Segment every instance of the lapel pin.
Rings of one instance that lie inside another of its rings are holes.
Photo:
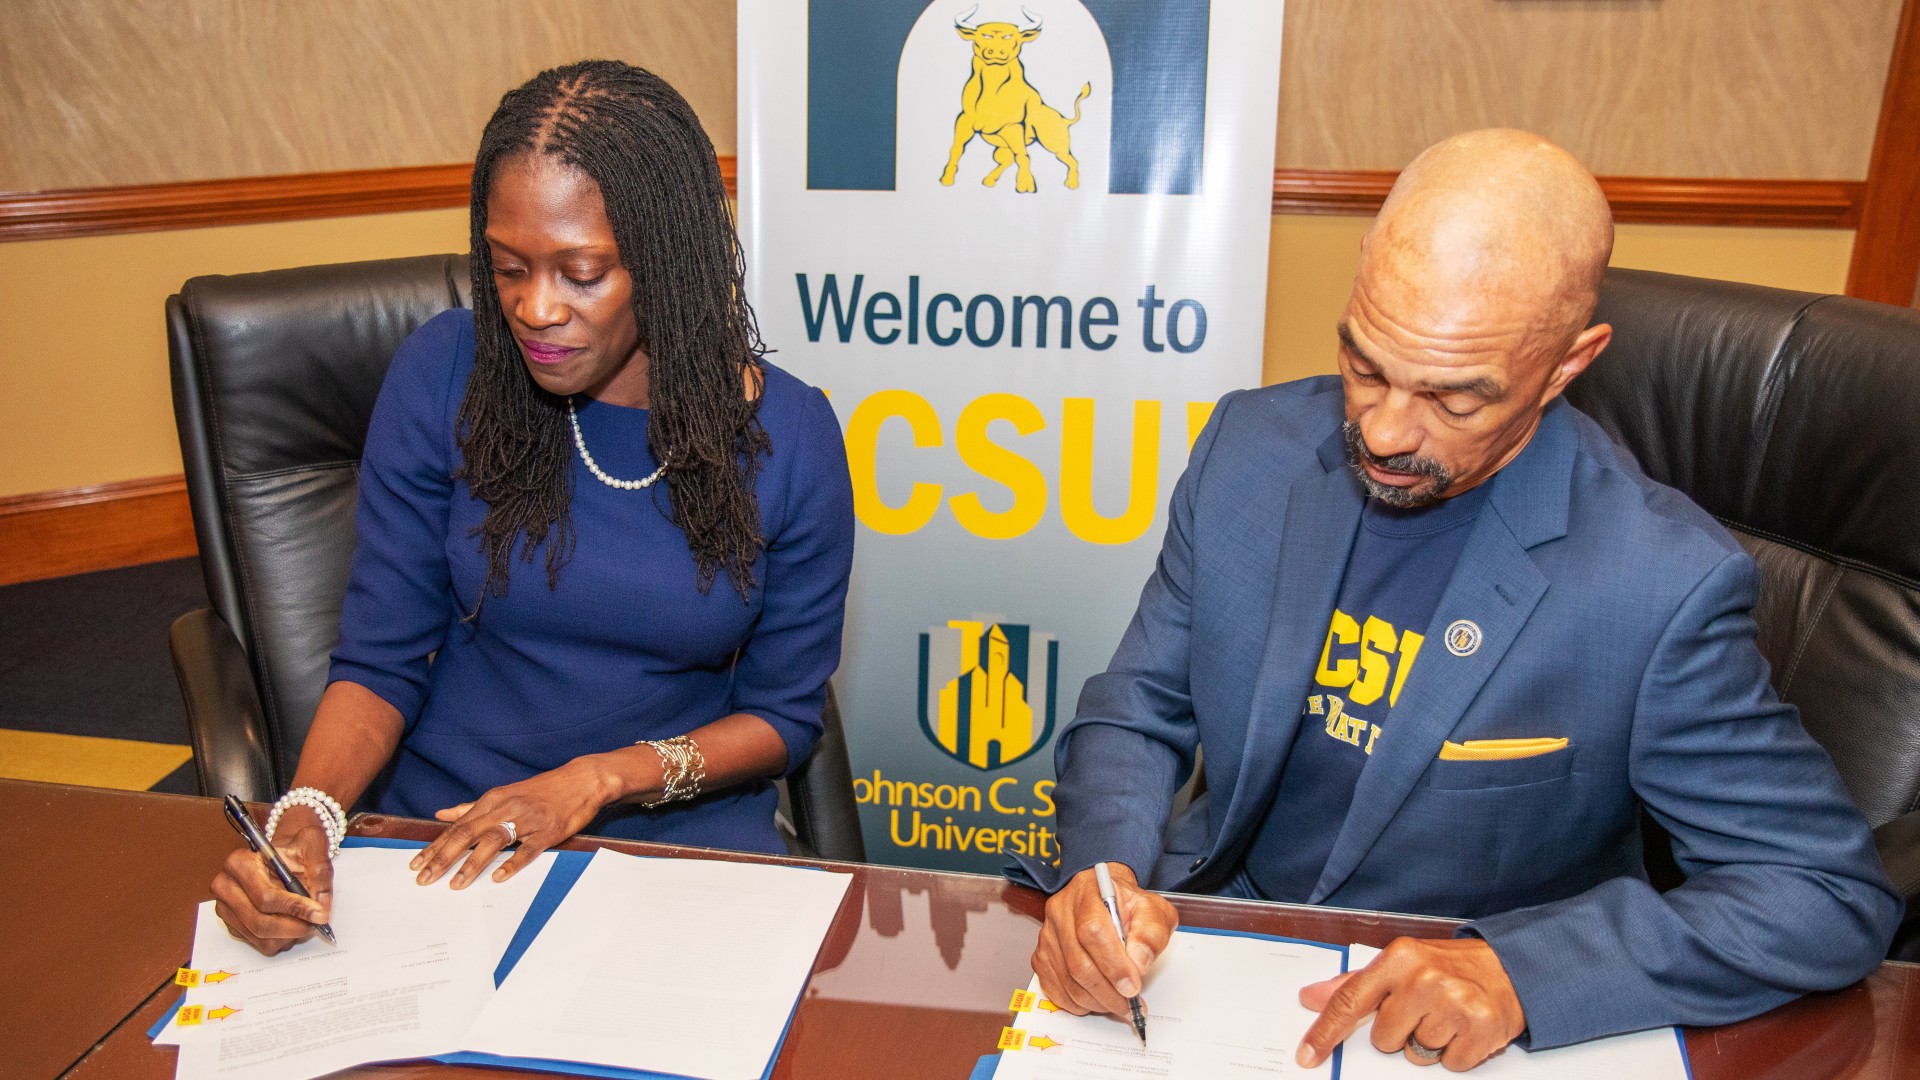
[[[1444,636],[1446,646],[1451,654],[1457,657],[1466,657],[1472,655],[1480,647],[1483,635],[1480,627],[1471,620],[1462,619],[1455,621],[1448,626]]]

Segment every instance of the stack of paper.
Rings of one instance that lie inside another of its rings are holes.
[[[1020,1049],[1002,1054],[995,1076],[1000,1080],[1099,1080],[1105,1078],[1165,1077],[1174,1080],[1216,1080],[1220,1077],[1289,1075],[1298,1071],[1293,1054],[1316,1015],[1298,1004],[1296,988],[1340,974],[1344,951],[1335,946],[1263,936],[1227,936],[1185,929],[1176,932],[1148,977],[1141,997],[1147,1006],[1149,1041],[1143,1048],[1128,1022],[1105,1016],[1077,1016],[1051,1008],[1034,977],[1014,1027]]]
[[[295,1080],[370,1061],[429,1056],[458,1049],[473,1017],[493,991],[492,970],[500,947],[531,901],[546,867],[535,867],[503,884],[488,882],[463,891],[418,887],[406,864],[416,852],[383,848],[351,848],[339,852],[331,923],[339,944],[331,947],[316,937],[270,959],[230,936],[208,902],[200,906],[189,986],[179,1012],[159,1040],[179,1043],[178,1078],[221,1076],[233,1080]],[[490,934],[488,911],[497,911]]]
[[[1057,1009],[1042,993],[1037,977],[1012,999],[1016,1022],[1003,1033],[1000,1056],[983,1058],[973,1076],[978,1080],[1092,1080],[1156,1078],[1203,1080],[1232,1076],[1317,1076],[1353,1080],[1399,1077],[1431,1079],[1446,1072],[1412,1064],[1402,1053],[1383,1053],[1370,1046],[1370,1021],[1354,1032],[1333,1062],[1305,1071],[1294,1060],[1300,1042],[1316,1015],[1298,1004],[1304,986],[1368,964],[1379,951],[1360,944],[1346,947],[1255,935],[1185,929],[1178,931],[1148,977],[1142,996],[1148,1012],[1149,1044],[1142,1048],[1129,1023],[1109,1016],[1076,1016]],[[1497,1080],[1532,1077],[1568,1080],[1684,1080],[1689,1075],[1677,1030],[1668,1027],[1533,1054],[1512,1046],[1475,1068],[1472,1075]]]
[[[851,876],[789,867],[594,854],[578,877],[554,872],[553,852],[502,884],[483,876],[465,890],[416,885],[407,865],[414,848],[349,847],[337,859],[332,923],[339,946],[312,940],[270,959],[230,937],[207,903],[201,907],[187,995],[156,1041],[180,1045],[179,1080],[302,1080],[356,1064],[433,1056],[564,1070],[573,1062],[718,1080],[754,1080],[765,1075]]]

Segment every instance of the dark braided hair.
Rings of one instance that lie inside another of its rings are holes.
[[[528,371],[502,313],[486,237],[488,193],[501,163],[524,154],[547,154],[587,174],[600,189],[622,264],[632,277],[634,314],[649,362],[649,443],[665,468],[671,520],[687,536],[703,594],[723,570],[745,600],[754,586],[752,567],[764,544],[753,488],[761,457],[773,448],[758,418],[759,396],[743,393],[747,375],[759,387],[765,348],[744,291],[744,261],[713,146],[683,96],[654,74],[622,62],[595,60],[547,70],[504,96],[484,131],[473,169],[471,194],[471,263],[477,358],[458,417],[459,475],[488,510],[476,533],[483,538],[489,570],[482,596],[506,594],[512,550],[524,534],[523,562],[544,544],[549,588],[572,552],[571,502],[574,454],[565,400],[538,387]]]

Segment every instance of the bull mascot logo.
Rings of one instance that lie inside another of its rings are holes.
[[[1058,642],[1049,634],[1034,633],[1028,625],[955,619],[920,635],[919,713],[923,732],[949,757],[983,771],[1009,766],[1044,746],[1055,724]]]
[[[1079,184],[1079,163],[1070,150],[1070,127],[1081,119],[1080,105],[1091,93],[1091,84],[1086,82],[1075,101],[1075,112],[1071,120],[1044,102],[1039,92],[1028,83],[1020,55],[1023,45],[1036,39],[1043,29],[1039,19],[1022,6],[1027,26],[1004,22],[988,22],[970,26],[966,23],[978,10],[978,4],[954,21],[958,35],[972,44],[972,71],[964,87],[950,155],[940,181],[943,186],[952,186],[964,148],[977,135],[993,147],[995,166],[982,180],[984,186],[993,187],[1009,165],[1016,166],[1016,192],[1036,192],[1027,146],[1036,142],[1066,165],[1065,188],[1076,189]]]

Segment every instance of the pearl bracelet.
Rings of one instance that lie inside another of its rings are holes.
[[[273,837],[280,819],[286,810],[296,806],[305,806],[315,811],[327,835],[329,844],[328,859],[336,858],[346,831],[346,815],[338,802],[324,792],[316,788],[303,786],[289,791],[278,799],[271,810],[265,832],[269,839]]]
[[[698,746],[689,736],[681,735],[663,741],[645,741],[640,744],[650,746],[660,758],[663,766],[663,789],[659,798],[639,804],[644,808],[651,809],[671,802],[695,798],[700,794],[700,784],[706,774],[706,762]]]

